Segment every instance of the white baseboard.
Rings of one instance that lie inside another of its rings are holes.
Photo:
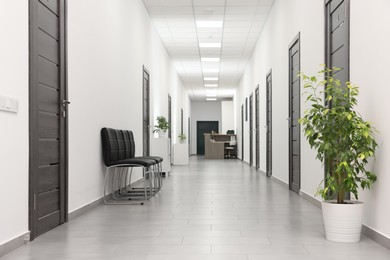
[[[1,257],[18,248],[29,242],[30,238],[30,231],[27,232],[5,243],[0,245],[0,257]]]
[[[271,179],[277,183],[288,189],[289,189],[289,185],[283,181],[273,176],[271,176]]]

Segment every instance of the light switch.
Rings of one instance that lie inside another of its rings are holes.
[[[0,110],[5,111],[16,113],[18,112],[18,99],[9,97],[9,96],[0,95]]]

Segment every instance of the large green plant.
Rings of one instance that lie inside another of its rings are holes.
[[[318,76],[308,76],[303,73],[300,74],[304,83],[305,95],[307,95],[307,100],[311,105],[304,115],[299,121],[303,126],[305,135],[311,147],[317,150],[317,157],[325,166],[325,181],[323,187],[321,183],[317,193],[321,195],[324,200],[337,198],[337,203],[345,203],[345,194],[349,192],[353,193],[355,198],[358,199],[358,192],[359,186],[363,189],[370,189],[377,178],[375,174],[365,168],[369,157],[373,157],[377,144],[374,138],[374,134],[375,130],[369,122],[364,121],[360,114],[356,110],[357,98],[359,91],[358,87],[348,82],[342,85],[339,80],[331,76],[338,68],[329,69],[325,68],[318,72]]]
[[[161,131],[165,132],[170,128],[170,124],[169,123],[164,116],[158,116],[157,119],[157,123],[154,127],[156,128],[152,131],[155,132]]]

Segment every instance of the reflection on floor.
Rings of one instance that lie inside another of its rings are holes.
[[[283,259],[294,260],[358,260],[365,259],[390,260],[390,251],[365,237],[358,244],[339,244],[325,241],[320,210],[295,194],[252,169],[238,160],[204,160],[203,158],[191,157],[191,166],[173,167],[172,173],[165,179],[165,186],[159,194],[144,206],[99,206],[82,216],[43,235],[32,242],[5,256],[4,260],[45,259],[98,259],[155,260],[250,260],[258,259],[277,260]]]

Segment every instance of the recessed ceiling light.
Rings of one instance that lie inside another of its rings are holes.
[[[205,87],[218,87],[218,84],[204,84]]]
[[[216,101],[218,99],[214,98],[206,98],[207,101]]]
[[[221,43],[199,43],[199,47],[202,48],[221,48]]]
[[[220,58],[214,58],[202,57],[201,60],[203,62],[219,62],[220,60]]]
[[[218,77],[204,77],[204,80],[207,81],[218,81]]]
[[[222,28],[223,26],[223,21],[196,21],[196,23],[197,27],[202,28]]]
[[[219,71],[219,69],[204,69],[203,72],[206,73],[218,73]]]

